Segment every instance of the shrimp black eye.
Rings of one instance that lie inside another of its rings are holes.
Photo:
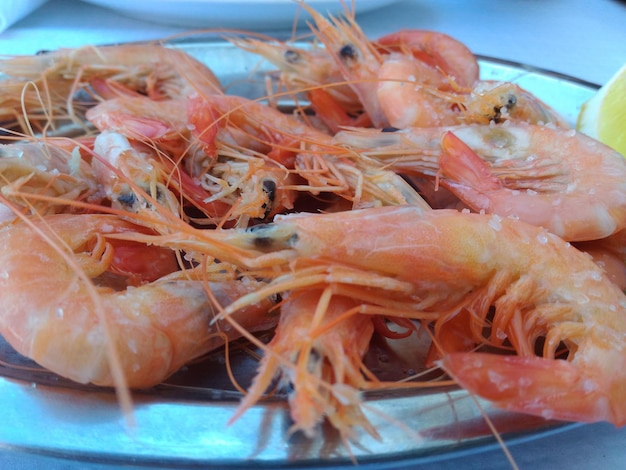
[[[288,63],[293,64],[299,62],[301,58],[300,54],[296,51],[292,50],[289,50],[285,51],[284,56],[285,59]]]
[[[250,244],[254,247],[262,251],[274,251],[292,248],[298,242],[298,237],[294,227],[289,224],[282,225],[280,224],[259,224],[246,229],[246,232],[252,235],[249,240]]]
[[[517,101],[517,96],[516,96],[512,94],[508,96],[506,100],[505,107],[510,108],[516,105]]]
[[[356,48],[352,45],[351,44],[347,44],[342,47],[339,52],[340,57],[344,60],[354,60],[358,59],[358,52]]]
[[[381,130],[381,132],[386,133],[391,133],[399,131],[401,129],[394,127],[383,127]]]
[[[276,244],[276,240],[272,237],[272,233],[274,229],[274,225],[270,224],[260,224],[255,226],[249,227],[246,231],[255,235],[252,240],[253,244],[257,249],[264,250],[268,249],[271,250]]]
[[[492,119],[495,123],[499,123],[503,121],[503,110],[506,114],[506,112],[515,106],[517,102],[517,96],[513,94],[506,95],[503,100],[505,102],[500,106],[494,106],[493,111],[494,109],[494,116],[493,114]]]
[[[273,207],[276,196],[276,184],[273,180],[269,179],[265,179],[262,183],[262,188],[263,192],[267,195],[267,202],[262,205],[262,207],[264,210],[264,216],[267,217],[271,211]]]
[[[138,202],[137,198],[134,193],[130,192],[124,192],[126,193],[121,193],[117,198],[117,202],[123,206],[127,208],[133,208],[134,205]]]
[[[273,180],[269,179],[267,179],[262,181],[262,190],[267,194],[268,200],[270,204],[274,202],[276,195],[276,184]]]

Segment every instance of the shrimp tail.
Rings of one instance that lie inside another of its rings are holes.
[[[618,426],[626,424],[626,413],[611,405],[614,401],[609,396],[620,397],[626,393],[626,382],[622,381],[607,387],[603,380],[593,375],[579,364],[562,360],[554,360],[540,357],[506,356],[483,353],[468,353],[460,352],[446,355],[438,364],[466,390],[490,401],[496,406],[513,411],[536,415],[549,419],[583,422],[609,421]]]
[[[493,175],[485,161],[478,155],[465,143],[453,133],[450,131],[446,131],[441,138],[441,146],[442,150],[439,160],[440,169],[442,174],[451,178],[456,184],[451,184],[452,188],[456,189],[460,186],[467,186],[476,190],[481,191],[496,190],[502,187],[500,180]]]

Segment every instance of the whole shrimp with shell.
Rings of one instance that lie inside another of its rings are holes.
[[[390,126],[398,128],[417,127],[436,127],[449,125],[502,123],[507,121],[540,124],[550,124],[564,128],[570,128],[569,123],[548,105],[520,86],[510,82],[498,81],[476,81],[470,88],[458,90],[445,90],[422,83],[418,78],[422,65],[412,57],[402,56],[395,54],[382,64],[378,76],[379,80],[376,95]]]
[[[509,119],[530,122],[554,123],[559,126],[569,127],[566,121],[547,105],[517,85],[503,82],[489,84],[479,80],[479,68],[476,58],[466,46],[455,39],[443,33],[415,30],[405,30],[385,36],[371,43],[352,18],[340,19],[331,17],[327,19],[317,13],[311,11],[315,21],[313,32],[331,54],[346,81],[353,86],[376,128],[443,125],[478,122],[502,121]],[[437,123],[432,123],[433,115]]]
[[[113,238],[130,231],[140,238],[150,231],[118,217],[99,214],[57,214],[35,221],[23,221],[0,228],[0,239],[2,266],[0,322],[0,333],[19,352],[52,371],[77,382],[120,387],[145,388],[159,383],[191,360],[221,346],[238,335],[235,329],[220,332],[224,324],[211,321],[216,311],[207,292],[224,305],[259,287],[258,281],[242,282],[217,271],[215,282],[206,283],[207,274],[180,270],[174,251]],[[266,315],[273,302],[266,301],[241,310],[241,318],[236,315],[232,318],[251,330],[272,328],[275,324],[275,316]],[[31,287],[25,290],[24,281]]]
[[[142,153],[153,162],[141,162],[141,156],[136,152],[136,164],[145,170],[148,166],[160,168],[162,186],[167,180],[169,192],[179,196],[183,203],[203,215],[195,219],[207,218],[206,223],[223,223],[230,220],[238,220],[245,225],[244,219],[265,219],[278,211],[293,207],[294,192],[288,188],[293,178],[285,167],[264,156],[263,151],[269,151],[268,145],[262,146],[262,138],[250,136],[251,127],[241,131],[231,120],[222,117],[208,100],[197,93],[184,100],[154,101],[144,97],[129,99],[111,99],[91,109],[86,114],[102,133],[95,141],[103,140],[102,135],[123,134],[132,145],[144,149]],[[115,155],[104,146],[96,151],[102,155]],[[133,180],[137,183],[150,172],[143,171],[143,175],[135,174]],[[168,191],[162,190],[159,194],[166,195]],[[171,197],[170,206],[175,205]]]
[[[608,147],[575,131],[540,125],[506,123],[502,125],[469,125],[433,128],[410,128],[394,132],[360,129],[342,131],[333,138],[336,143],[346,145],[357,155],[361,153],[400,173],[427,176],[452,192],[473,210],[497,214],[503,217],[513,216],[545,228],[569,241],[593,240],[606,237],[621,230],[626,223],[626,163],[620,155]]]
[[[626,423],[626,413],[620,397],[626,379],[615,371],[620,370],[623,359],[621,338],[626,328],[624,316],[618,313],[626,307],[626,296],[590,257],[544,229],[512,218],[447,210],[425,210],[407,205],[358,210],[333,214],[304,214],[281,216],[274,223],[243,230],[196,232],[188,231],[178,239],[153,237],[151,243],[173,246],[212,256],[226,244],[232,248],[220,252],[221,258],[240,266],[265,272],[273,279],[267,287],[240,298],[222,311],[220,318],[277,292],[295,295],[302,290],[331,286],[334,293],[360,301],[359,314],[383,315],[429,322],[453,320],[460,312],[470,311],[474,345],[494,347],[516,354],[508,356],[471,352],[444,353],[440,365],[470,391],[493,401],[496,405],[527,413],[579,421],[609,421],[618,425]],[[492,307],[496,309],[493,318],[489,317]]]
[[[509,120],[537,123],[552,123],[561,127],[569,127],[568,123],[548,105],[517,85],[507,82],[485,82],[479,80],[479,66],[475,56],[464,44],[443,33],[419,30],[404,30],[384,36],[374,41],[369,40],[350,15],[343,18],[325,17],[309,9],[314,21],[312,32],[326,46],[322,52],[317,47],[313,55],[303,48],[291,47],[285,43],[263,42],[259,40],[235,41],[236,45],[265,57],[281,69],[281,81],[302,85],[300,90],[308,94],[313,108],[328,125],[333,132],[344,126],[386,127],[435,126],[476,123],[501,122]],[[314,71],[325,71],[311,74],[301,64],[310,61]],[[346,86],[352,87],[356,100],[344,92]],[[325,109],[315,104],[317,99],[324,99]],[[343,108],[343,114],[336,110]]]
[[[261,360],[253,382],[247,391],[231,421],[238,419],[246,410],[260,399],[276,377],[280,377],[279,390],[287,388],[291,415],[294,422],[291,432],[301,431],[312,438],[325,418],[346,437],[351,436],[358,425],[364,427],[373,435],[377,435],[360,408],[360,390],[364,384],[362,359],[368,348],[374,329],[372,317],[364,315],[345,315],[360,305],[357,300],[335,295],[329,290],[312,289],[290,293],[281,304],[278,326]]]
[[[0,102],[7,104],[2,108],[5,113],[11,108],[8,118],[23,116],[17,123],[23,123],[22,132],[28,135],[34,126],[43,130],[53,129],[68,123],[73,123],[83,128],[87,126],[84,113],[98,102],[118,96],[130,96],[143,95],[155,100],[184,98],[194,93],[222,92],[222,85],[210,69],[183,51],[154,43],[107,46],[88,46],[72,49],[61,49],[33,56],[14,56],[0,60],[0,72],[9,78],[12,88],[2,88],[9,96],[0,95]],[[12,89],[22,89],[20,102],[11,101],[15,96]]]

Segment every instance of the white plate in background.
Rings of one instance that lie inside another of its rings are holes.
[[[83,0],[87,2],[114,10],[123,15],[151,22],[195,29],[219,28],[255,30],[266,29],[290,29],[297,19],[300,24],[311,18],[295,0]],[[308,0],[306,4],[322,14],[339,14],[343,12],[346,4],[351,9],[353,0]],[[377,9],[398,1],[399,0],[354,0],[357,14]]]

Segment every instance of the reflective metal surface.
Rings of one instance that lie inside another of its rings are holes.
[[[42,370],[17,354],[4,342],[0,340],[0,398],[4,406],[0,428],[0,447],[93,462],[212,467],[285,466],[313,467],[342,465],[431,461],[496,444],[490,424],[507,440],[533,437],[563,427],[563,423],[498,410],[456,388],[365,394],[365,413],[381,436],[380,440],[358,431],[356,441],[346,446],[332,428],[325,426],[314,440],[286,433],[291,424],[285,402],[280,396],[253,407],[234,423],[229,423],[240,397],[230,383],[221,352],[186,368],[159,387],[135,394],[132,415],[122,413],[113,391],[77,385]],[[533,92],[574,123],[580,107],[596,90],[594,85],[533,68],[488,58],[481,58],[482,78],[513,81]],[[213,68],[224,84],[231,84],[228,92],[261,97],[265,92],[262,76],[271,66],[227,43],[197,38],[174,43]],[[367,364],[382,376],[401,378],[407,374],[406,365],[382,344],[372,348]],[[253,356],[243,349],[231,353],[234,374],[243,386],[247,386],[256,366]]]

